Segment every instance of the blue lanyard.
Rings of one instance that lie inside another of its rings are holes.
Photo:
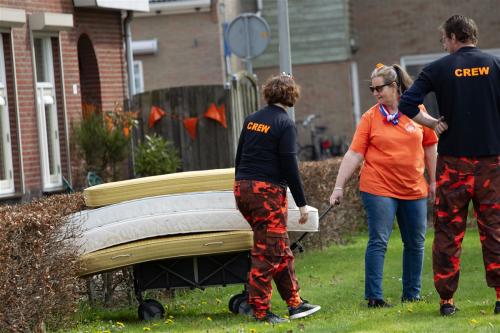
[[[397,125],[399,122],[400,113],[399,111],[394,114],[390,114],[381,103],[379,106],[379,108],[380,112],[387,122],[392,122],[393,125]]]

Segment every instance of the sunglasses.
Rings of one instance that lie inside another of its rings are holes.
[[[369,86],[370,91],[373,93],[376,90],[379,94],[382,91],[385,86],[388,86],[392,84],[393,82],[389,83],[387,83],[382,85],[374,86]]]

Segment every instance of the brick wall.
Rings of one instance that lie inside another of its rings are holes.
[[[25,9],[28,16],[32,13],[42,11],[46,12],[67,13],[74,15],[74,30],[61,32],[61,48],[64,72],[56,72],[56,76],[64,78],[64,89],[66,96],[66,112],[70,124],[81,119],[81,99],[77,44],[79,36],[84,33],[88,35],[93,44],[100,73],[102,102],[104,110],[112,110],[116,102],[122,102],[126,94],[126,80],[121,13],[117,11],[89,10],[73,9],[73,0],[0,0],[0,7]],[[42,187],[39,144],[33,76],[33,64],[28,23],[22,27],[13,29],[13,37],[16,68],[18,103],[17,110],[19,114],[21,131],[20,139],[24,167],[25,197],[40,196]],[[63,175],[69,178],[69,167],[67,161],[66,140],[65,136],[64,119],[59,119],[59,128],[61,148]],[[13,156],[15,171],[15,177],[19,177],[20,171],[18,150],[13,148]],[[62,81],[57,88],[58,98],[58,107],[62,107]],[[70,151],[70,158],[73,168],[73,173],[77,171],[75,167],[76,158],[75,151]],[[13,98],[9,92],[9,103],[13,110],[15,105]],[[12,135],[18,140],[18,134],[14,128]],[[76,94],[73,93],[73,84],[78,86]],[[64,110],[60,110],[59,117],[62,118]],[[15,119],[15,115],[11,115],[11,123]],[[20,190],[16,182],[16,191]]]
[[[491,48],[500,48],[500,19],[500,8],[498,0],[477,0],[465,1],[443,0],[438,1],[430,0],[421,1],[403,0],[379,0],[376,5],[370,0],[351,0],[352,24],[355,33],[358,37],[359,50],[354,57],[359,67],[361,108],[362,112],[366,111],[371,105],[375,104],[375,100],[367,88],[370,74],[376,64],[380,62],[387,64],[399,63],[402,56],[444,52],[439,40],[441,36],[437,27],[450,16],[457,13],[472,17],[476,22],[479,28],[479,47],[484,49]]]
[[[150,16],[146,17],[134,17],[132,24],[132,34],[134,40],[141,40],[158,38],[158,53],[154,55],[139,55],[133,57],[143,62],[144,80],[144,90],[151,90],[172,87],[195,85],[224,84],[224,69],[222,43],[222,33],[216,9],[212,8],[210,13],[200,13]]]
[[[350,137],[354,129],[354,117],[353,115],[350,70],[350,62],[330,62],[327,63],[300,65],[293,66],[293,74],[297,82],[301,87],[301,97],[295,108],[295,116],[296,120],[302,120],[309,114],[316,114],[320,116],[315,125],[327,127],[326,135],[338,135]],[[269,76],[279,74],[279,68],[260,68],[255,70],[261,86]],[[309,133],[304,131],[298,124],[299,139],[301,143],[306,144],[310,143]]]

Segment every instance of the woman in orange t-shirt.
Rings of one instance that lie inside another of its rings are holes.
[[[400,95],[412,84],[411,78],[399,65],[387,66],[378,64],[372,73],[370,89],[377,100],[377,104],[363,114],[349,149],[342,161],[330,200],[330,204],[339,204],[343,196],[343,187],[356,169],[364,160],[360,175],[360,189],[363,205],[366,211],[369,236],[365,257],[365,297],[368,301],[368,307],[386,307],[390,306],[384,299],[382,291],[382,280],[384,261],[387,245],[396,216],[403,243],[402,301],[420,301],[421,279],[427,218],[427,196],[433,199],[435,191],[436,150],[437,136],[432,130],[417,124],[397,110]],[[425,167],[431,180],[429,186],[424,176]],[[422,104],[421,109],[425,110]]]

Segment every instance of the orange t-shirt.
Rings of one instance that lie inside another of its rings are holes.
[[[400,116],[398,125],[387,122],[381,113],[378,104],[369,109],[362,117],[353,138],[350,149],[364,156],[365,161],[361,169],[360,182],[360,191],[367,192],[371,194],[410,200],[423,198],[428,195],[428,187],[424,175],[425,168],[424,153],[424,146],[436,144],[438,140],[433,130],[415,123],[405,115]],[[425,108],[421,104],[420,109],[425,112]]]

